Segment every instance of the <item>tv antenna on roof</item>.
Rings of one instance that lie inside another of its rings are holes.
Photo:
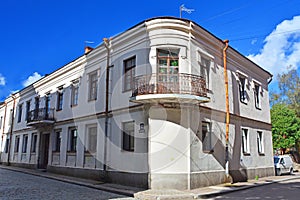
[[[184,11],[188,13],[189,14],[190,14],[194,11],[196,10],[192,9],[189,9],[184,6],[184,5],[183,3],[180,7],[180,18],[182,18],[182,11]]]

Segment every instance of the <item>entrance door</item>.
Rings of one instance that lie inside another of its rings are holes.
[[[40,151],[41,149],[40,153],[40,157],[38,167],[42,169],[46,169],[48,164],[49,147],[49,144],[50,134],[42,134],[41,136]]]

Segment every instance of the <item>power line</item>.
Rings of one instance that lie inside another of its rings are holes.
[[[231,41],[237,41],[246,40],[259,38],[266,37],[267,34],[259,34],[261,35],[256,35],[245,37],[234,39],[229,40]],[[293,33],[293,32],[297,33],[295,32],[300,31],[300,29],[296,29],[289,31],[285,31],[276,33],[272,32],[273,33],[269,34],[269,36],[272,35],[283,35],[289,33]]]

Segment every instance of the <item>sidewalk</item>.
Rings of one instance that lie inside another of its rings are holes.
[[[300,173],[297,172],[292,175],[280,176],[275,176],[259,178],[258,180],[250,180],[247,182],[240,182],[232,184],[229,183],[218,185],[206,187],[183,191],[175,190],[150,190],[139,192],[134,195],[137,200],[173,200],[178,199],[183,200],[202,199],[206,199],[232,192],[242,190],[274,183],[282,182],[295,179],[300,179]]]
[[[300,173],[294,173],[294,175],[282,176],[276,176],[260,178],[257,180],[250,180],[247,182],[240,182],[232,184],[223,184],[219,185],[200,188],[189,190],[182,191],[178,190],[149,190],[143,191],[143,189],[115,184],[109,183],[105,183],[98,181],[67,176],[46,172],[41,170],[22,168],[4,165],[0,165],[0,168],[19,172],[52,179],[74,184],[87,187],[120,194],[128,196],[128,198],[120,198],[123,200],[135,199],[138,200],[173,200],[177,199],[184,200],[201,199],[205,199],[236,191],[243,190],[264,185],[280,182],[296,179],[300,179]],[[136,198],[131,198],[134,196]]]

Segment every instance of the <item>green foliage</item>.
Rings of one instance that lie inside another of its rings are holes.
[[[273,147],[274,149],[281,148],[289,148],[294,147],[296,143],[300,138],[300,120],[297,116],[295,110],[288,108],[288,106],[284,104],[279,103],[272,106],[271,111],[272,132],[273,140]]]
[[[297,71],[297,70],[294,69],[290,70],[286,73],[279,74],[277,77],[278,81],[279,92],[277,93],[271,93],[270,96],[270,105],[273,105],[278,103],[282,103],[287,105],[296,112],[297,116],[300,117],[300,77]]]

